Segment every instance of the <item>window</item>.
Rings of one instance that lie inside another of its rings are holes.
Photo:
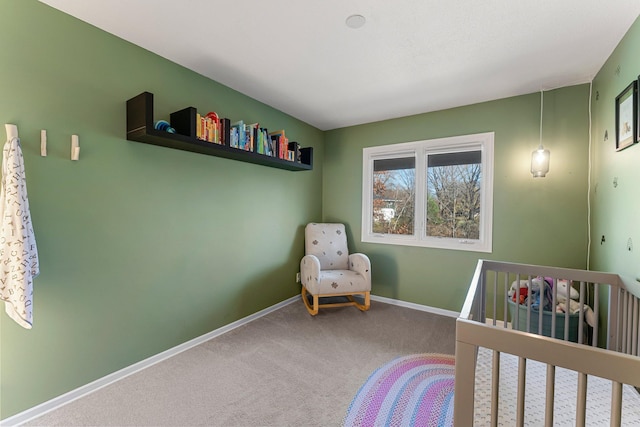
[[[365,148],[363,154],[363,175],[362,242],[368,242],[488,252],[492,251],[493,133],[478,134]]]

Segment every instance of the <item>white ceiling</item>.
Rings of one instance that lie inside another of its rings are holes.
[[[591,80],[640,13],[640,0],[224,0],[40,0],[54,7],[324,130],[432,111],[586,82]],[[360,29],[351,29],[344,24],[350,14],[362,14],[368,22]]]

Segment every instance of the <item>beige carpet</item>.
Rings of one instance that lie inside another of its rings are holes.
[[[418,353],[432,352],[453,354],[455,347],[455,319],[374,301],[369,312],[361,312],[352,307],[326,309],[315,317],[309,316],[300,300],[274,312],[97,391],[26,424],[42,426],[339,426],[353,397],[374,370],[397,356]]]

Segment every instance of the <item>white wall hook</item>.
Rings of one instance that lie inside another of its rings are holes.
[[[79,143],[79,139],[78,135],[72,135],[71,144],[71,160],[75,161],[79,160],[79,154],[80,150]]]
[[[47,156],[47,135],[46,130],[41,130],[41,156]]]
[[[7,140],[10,140],[14,138],[18,138],[18,129],[16,125],[12,124],[5,124],[6,131],[7,135]]]

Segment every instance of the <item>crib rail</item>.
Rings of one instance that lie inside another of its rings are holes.
[[[536,360],[547,364],[547,378],[545,408],[545,425],[553,425],[554,389],[555,368],[560,367],[579,372],[575,421],[578,426],[585,425],[585,405],[588,374],[610,379],[614,382],[611,398],[611,425],[620,425],[622,383],[640,387],[640,300],[635,290],[630,290],[617,274],[480,260],[476,269],[456,327],[455,426],[473,426],[474,406],[474,383],[477,349],[482,346],[494,351],[491,397],[492,425],[497,425],[500,352],[519,356],[517,410],[517,425],[524,425],[525,371],[527,360]],[[548,313],[535,310],[530,297],[525,305],[510,302],[508,292],[514,284],[525,284],[532,288],[532,280],[539,277],[546,277],[551,283],[551,303],[554,308],[563,296],[558,294],[562,283],[572,286],[578,294],[576,315],[561,314],[553,310]],[[587,326],[585,322],[587,314],[593,326]]]

